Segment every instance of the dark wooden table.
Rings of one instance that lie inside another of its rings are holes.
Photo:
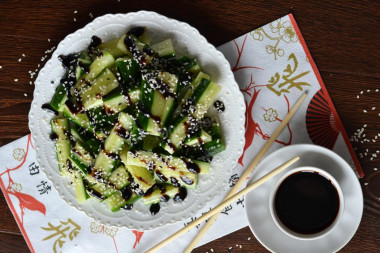
[[[56,45],[67,35],[82,27],[95,17],[110,13],[122,13],[141,10],[151,10],[188,23],[197,28],[213,44],[218,46],[254,29],[289,13],[293,13],[319,69],[349,136],[367,124],[365,131],[369,139],[373,139],[380,131],[380,92],[375,92],[380,86],[380,1],[315,1],[311,4],[304,1],[185,1],[103,1],[99,0],[67,1],[50,0],[32,1],[1,0],[0,5],[0,90],[0,146],[8,143],[29,133],[28,124],[28,113],[32,99],[34,86],[28,83],[32,80],[28,71],[33,71],[46,63],[40,58],[45,56],[45,51]],[[370,161],[371,154],[380,149],[380,137],[377,142],[363,143],[353,143],[357,153],[364,153],[360,160],[366,176],[360,180],[364,194],[364,213],[360,227],[353,239],[343,248],[341,252],[380,252],[380,155]],[[247,227],[236,232],[198,248],[193,252],[227,252],[231,246],[233,252],[266,252]],[[0,192],[0,252],[27,252],[28,248],[3,197]],[[355,98],[362,91],[360,98]]]

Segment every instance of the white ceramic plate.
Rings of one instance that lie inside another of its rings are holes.
[[[276,151],[264,159],[255,170],[251,177],[250,182],[254,181],[268,172],[296,155],[300,155],[301,159],[297,162],[272,179],[246,195],[246,213],[251,230],[257,239],[269,250],[273,252],[287,252],[291,253],[302,252],[315,253],[326,252],[336,252],[349,242],[355,233],[360,223],[363,210],[363,197],[361,188],[357,177],[350,166],[339,156],[330,150],[319,146],[307,144],[302,144],[285,147]],[[277,227],[269,211],[269,195],[276,181],[289,169],[303,166],[310,166],[319,168],[328,172],[337,180],[342,190],[345,203],[343,214],[341,219],[336,228],[327,236],[312,240],[303,240],[290,237]]]
[[[187,219],[192,216],[214,198],[222,199],[224,191],[228,189],[228,178],[241,155],[244,143],[244,135],[245,107],[244,100],[225,57],[199,33],[196,29],[185,23],[170,19],[153,12],[142,11],[134,13],[107,15],[97,18],[83,28],[67,36],[58,46],[51,58],[40,72],[35,84],[34,98],[29,115],[29,126],[37,153],[37,158],[41,167],[65,201],[100,222],[107,225],[122,226],[133,229],[142,230],[148,230]],[[90,200],[83,204],[77,203],[74,191],[68,181],[59,176],[54,144],[49,138],[51,131],[49,122],[53,115],[41,109],[41,105],[50,101],[56,87],[64,73],[64,69],[58,59],[59,55],[77,52],[87,48],[90,41],[91,36],[95,35],[106,41],[121,37],[131,26],[146,26],[153,42],[158,42],[167,38],[171,38],[175,47],[177,55],[187,54],[197,59],[203,70],[211,76],[212,80],[223,86],[219,97],[224,103],[227,110],[219,115],[221,127],[227,150],[215,156],[211,164],[210,175],[200,175],[197,190],[188,190],[188,195],[184,202],[178,203],[171,201],[161,204],[161,211],[153,217],[149,211],[149,206],[144,206],[140,200],[134,206],[133,210],[111,213],[105,203],[100,203],[96,200]]]

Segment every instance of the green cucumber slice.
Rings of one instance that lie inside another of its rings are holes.
[[[119,86],[119,84],[116,78],[110,69],[106,68],[92,83],[89,87],[82,89],[81,94],[82,102],[85,110],[87,110],[91,108],[99,106],[103,104],[102,100],[103,96],[109,93],[113,90]]]
[[[137,183],[142,191],[145,192],[155,184],[155,181],[153,175],[148,169],[144,167],[140,167],[132,165],[126,165],[127,169],[133,178],[135,182],[136,183]]]
[[[120,210],[120,208],[121,208],[128,204],[131,204],[137,201],[137,200],[142,197],[136,194],[137,193],[132,192],[129,199],[125,199],[123,196],[122,191],[116,191],[114,194],[109,197],[108,197],[106,201],[109,207],[112,212],[116,212]]]
[[[165,58],[173,57],[175,56],[175,52],[173,44],[171,39],[167,39],[165,40],[155,44],[151,45],[151,48],[161,57],[167,57]]]
[[[114,64],[115,60],[111,53],[107,51],[102,51],[91,64],[89,68],[89,72],[88,73],[83,75],[82,78],[88,81],[92,81],[93,80],[105,69],[110,67]]]
[[[115,58],[117,58],[121,56],[125,55],[125,53],[117,47],[117,46],[119,39],[118,37],[117,39],[111,40],[110,41],[101,43],[97,48],[99,50],[103,51],[107,51]]]
[[[82,130],[83,133],[81,134],[79,131],[79,127],[73,124],[74,125],[70,127],[70,132],[74,139],[82,143],[83,147],[87,150],[91,152],[93,153],[91,154],[96,154],[99,152],[100,148],[100,141],[92,137],[90,133],[84,130]],[[85,135],[82,136],[82,134],[83,134]]]
[[[56,134],[57,138],[55,145],[56,152],[60,174],[65,177],[69,176],[70,174],[68,165],[68,161],[71,150],[71,145],[70,140],[67,133],[69,132],[69,127],[68,120],[64,118],[57,118],[50,121],[51,125],[52,131]]]
[[[185,158],[162,155],[142,150],[139,151],[127,152],[126,163],[127,165],[131,165],[141,167],[151,167],[154,171],[155,169],[162,170],[169,170],[185,172],[189,172],[203,174],[209,174],[210,164],[202,161],[192,160]]]
[[[195,111],[192,115],[197,119],[201,119],[205,114],[210,106],[211,106],[221,89],[221,86],[213,82],[210,82],[206,89],[202,92],[198,92],[198,90],[202,90],[203,86],[202,85],[202,80],[201,82],[196,88],[196,89],[193,94],[193,98],[195,99],[196,103],[195,107]],[[200,87],[199,89],[197,88]]]
[[[50,105],[51,107],[57,111],[62,111],[62,107],[67,99],[66,91],[64,86],[61,82],[56,89],[56,90],[51,100]]]
[[[100,174],[101,172],[103,178],[107,179],[111,174],[114,168],[119,164],[119,160],[115,159],[115,158],[108,154],[103,150],[99,152],[99,153],[95,160],[94,170],[95,172],[100,171]]]
[[[113,184],[116,188],[116,189],[120,189],[130,184],[130,177],[126,169],[123,165],[119,165],[119,167],[114,170],[108,179],[109,182]]]
[[[104,145],[104,148],[106,152],[114,154],[119,154],[123,145],[127,143],[130,144],[130,132],[132,131],[134,124],[135,124],[133,119],[129,114],[121,112],[118,117],[118,121],[117,122],[111,131],[110,135],[106,138]]]
[[[89,195],[94,196],[103,200],[115,193],[117,190],[112,186],[105,183],[100,182],[95,179],[92,174],[88,174],[84,176],[84,178],[87,182],[87,193],[88,191]]]
[[[157,169],[155,172],[155,178],[157,181],[173,183],[173,181],[187,188],[191,189],[195,189],[197,185],[198,181],[198,174],[189,172],[177,171],[169,169]]]
[[[89,196],[86,190],[85,184],[83,180],[83,178],[81,174],[78,170],[73,170],[71,175],[75,193],[76,193],[76,197],[78,202],[81,203],[85,201],[89,198]]]
[[[186,145],[192,146],[198,144],[206,143],[212,140],[212,137],[207,132],[202,129],[199,133],[198,135],[194,135],[189,137],[185,142]]]
[[[135,79],[137,78],[139,67],[138,63],[136,61],[129,57],[122,57],[124,58],[119,58],[115,61],[115,65],[120,73],[121,77],[127,86],[131,86],[131,82]]]
[[[75,145],[72,149],[69,158],[73,164],[75,164],[78,169],[80,169],[84,174],[88,174],[88,168],[93,164],[94,160],[94,159],[90,153],[83,146],[78,140]]]
[[[145,205],[149,205],[154,204],[160,202],[163,198],[166,202],[168,198],[173,198],[178,192],[179,194],[179,188],[172,185],[166,184],[159,187],[154,188],[154,190],[149,194],[145,194],[142,199]]]

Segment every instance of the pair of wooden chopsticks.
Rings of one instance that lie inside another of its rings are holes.
[[[252,162],[245,171],[226,197],[223,203],[222,203],[199,218],[150,249],[146,252],[154,252],[183,234],[194,227],[201,222],[209,218],[210,218],[197,235],[189,245],[185,252],[190,252],[196,246],[198,242],[213,224],[223,208],[268,180],[299,159],[298,155],[267,174],[247,187],[243,190],[236,194],[235,194],[252,172],[269,149],[279,135],[302,104],[308,94],[304,93],[298,100],[266,143]]]

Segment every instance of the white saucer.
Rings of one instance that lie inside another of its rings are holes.
[[[293,253],[300,252],[316,253],[325,252],[335,252],[339,250],[348,243],[355,233],[360,223],[363,211],[363,197],[361,188],[357,176],[349,165],[339,156],[330,150],[319,146],[307,144],[300,144],[284,147],[274,152],[264,159],[254,171],[248,184],[262,176],[294,156],[298,155],[302,158],[297,162],[275,177],[249,193],[245,198],[246,202],[245,210],[249,225],[251,230],[257,239],[269,250],[273,252],[289,252]],[[338,182],[343,193],[345,204],[344,211],[340,222],[334,230],[328,235],[324,237],[312,240],[303,240],[290,237],[277,227],[271,216],[269,209],[269,195],[273,186],[278,178],[292,168],[301,166],[313,166],[324,170],[331,174]]]

